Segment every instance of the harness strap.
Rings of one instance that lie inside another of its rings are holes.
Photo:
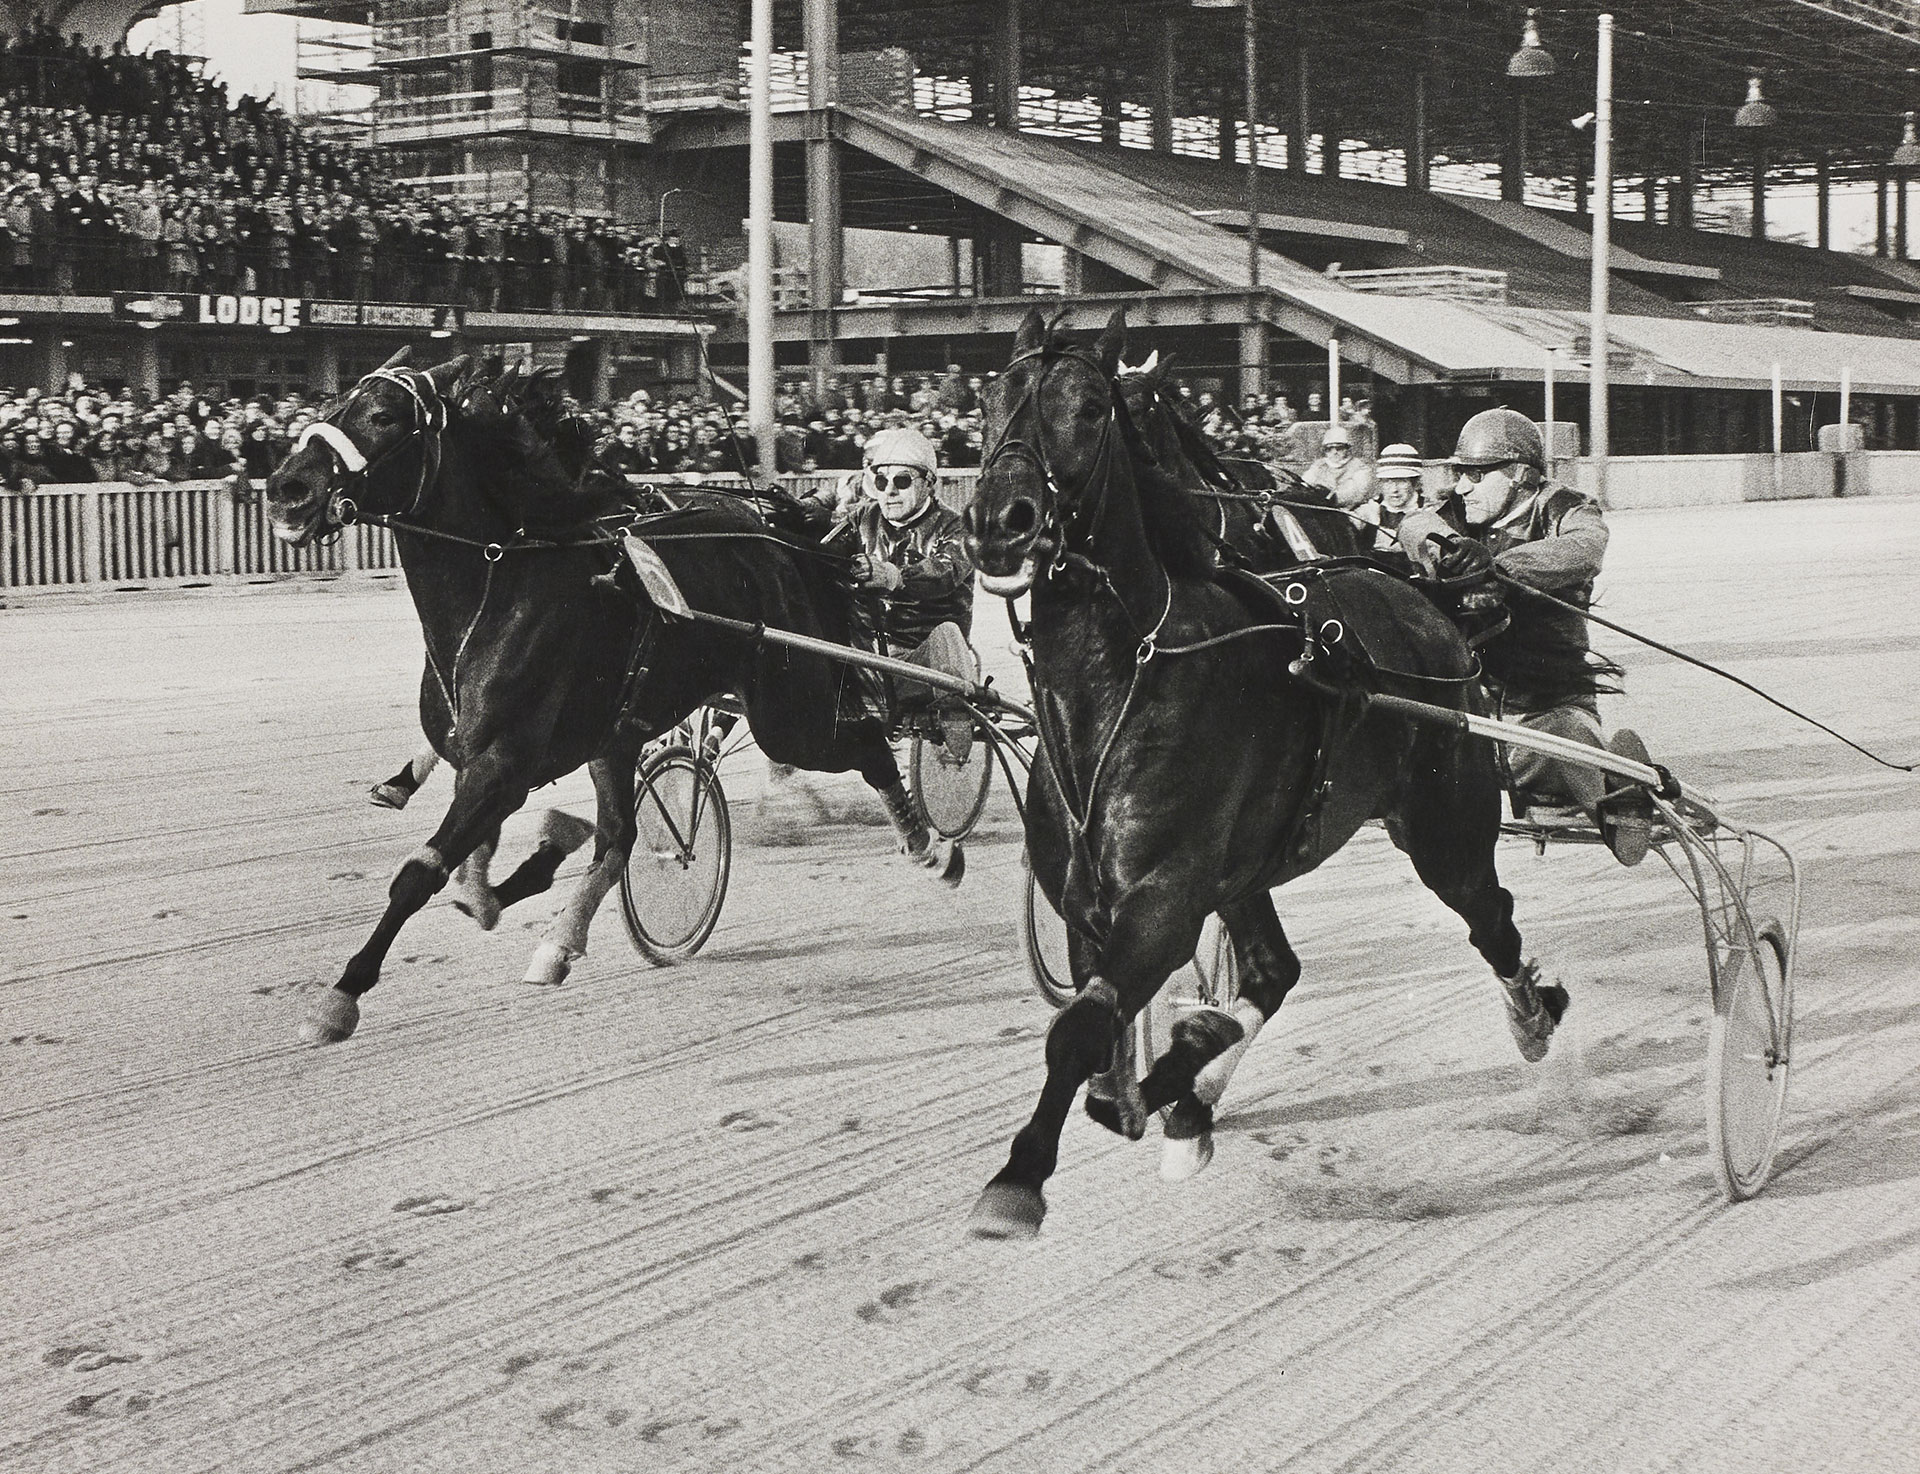
[[[291,453],[297,453],[306,448],[311,441],[318,439],[328,446],[347,475],[354,476],[364,472],[368,464],[367,458],[339,426],[328,421],[320,420],[309,424],[296,439]]]

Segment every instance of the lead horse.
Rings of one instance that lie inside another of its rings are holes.
[[[1308,635],[1280,606],[1222,580],[1194,501],[1154,462],[1133,426],[1114,379],[1126,332],[1120,312],[1090,350],[1049,329],[1036,311],[1020,327],[1009,366],[988,397],[986,456],[965,528],[986,590],[1009,597],[1030,591],[1034,691],[1040,739],[1027,805],[1027,847],[1039,886],[1067,923],[1069,962],[1078,997],[1052,1022],[1039,1103],[973,1210],[972,1229],[984,1237],[1031,1236],[1040,1227],[1064,1121],[1081,1086],[1098,1075],[1114,1082],[1111,1095],[1089,1096],[1089,1114],[1136,1140],[1152,1111],[1171,1106],[1166,1130],[1177,1176],[1197,1170],[1211,1153],[1212,1113],[1238,1060],[1302,974],[1268,893],[1333,855],[1370,818],[1381,817],[1427,887],[1466,921],[1470,940],[1504,985],[1510,1026],[1526,1057],[1541,1058],[1567,999],[1528,962],[1495,866],[1501,789],[1490,745],[1365,709],[1323,681],[1295,677]],[[1475,664],[1458,630],[1413,587],[1375,570],[1340,573],[1342,607],[1387,680],[1417,683],[1428,698],[1464,707]],[[1240,971],[1240,997],[1233,1010],[1192,1013],[1173,1026],[1170,1049],[1137,1086],[1117,1067],[1127,1024],[1191,955],[1210,912],[1224,920]]]
[[[602,519],[634,520],[610,487],[576,479],[527,419],[473,378],[465,358],[422,371],[408,367],[404,352],[357,383],[299,442],[265,486],[275,534],[293,545],[331,534],[353,519],[391,527],[427,646],[420,715],[429,740],[458,772],[452,803],[434,835],[399,867],[382,918],[302,1029],[312,1043],[350,1037],[395,936],[536,788],[588,765],[597,797],[594,861],[535,953],[537,979],[556,982],[585,947],[590,920],[623,869],[635,837],[635,769],[642,747],[717,694],[737,695],[768,759],[821,772],[856,770],[881,796],[909,857],[947,883],[958,884],[965,861],[960,849],[930,836],[904,788],[881,722],[843,715],[845,665],[672,618],[606,576],[621,544]],[[849,636],[850,592],[838,560],[771,526],[745,499],[715,494],[643,523],[647,542],[693,608],[844,643]],[[508,882],[521,896],[541,887]]]

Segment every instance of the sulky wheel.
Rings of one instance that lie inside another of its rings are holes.
[[[990,739],[977,725],[957,756],[950,744],[917,734],[911,740],[908,780],[914,796],[931,827],[944,839],[964,839],[977,824],[988,794],[994,761]]]
[[[1069,962],[1066,926],[1039,888],[1023,853],[1025,877],[1022,936],[1032,979],[1041,996],[1054,1007],[1063,1008],[1077,997]]]
[[[694,956],[712,933],[725,898],[731,867],[731,825],[728,805],[715,769],[683,746],[670,746],[643,759],[639,769],[636,799],[637,837],[621,879],[622,905],[628,932],[636,948],[654,964],[665,965]]]
[[[1760,1191],[1772,1172],[1787,1087],[1790,1061],[1791,1007],[1790,949],[1780,922],[1770,920],[1756,927],[1757,949],[1751,957],[1745,948],[1730,948],[1721,969],[1709,1045],[1707,1080],[1707,1120],[1710,1149],[1721,1188],[1729,1202],[1750,1198]]]

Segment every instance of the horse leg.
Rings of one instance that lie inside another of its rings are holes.
[[[1007,1165],[986,1185],[971,1214],[970,1229],[975,1236],[998,1239],[1036,1236],[1046,1210],[1042,1187],[1057,1165],[1059,1139],[1074,1098],[1083,1082],[1112,1065],[1113,1051],[1125,1032],[1118,994],[1112,984],[1097,976],[1088,979],[1073,1003],[1057,1015],[1048,1031],[1045,1052],[1048,1073],[1032,1118],[1014,1138]]]
[[[543,817],[535,849],[493,893],[501,910],[550,889],[558,869],[565,859],[596,835],[595,825],[559,809],[548,809]]]
[[[1079,997],[1056,1017],[1046,1040],[1047,1075],[1033,1117],[1014,1139],[1007,1165],[991,1180],[975,1206],[970,1226],[977,1236],[1001,1238],[1034,1236],[1045,1214],[1043,1186],[1056,1167],[1060,1134],[1078,1088],[1098,1073],[1113,1075],[1126,1024],[1194,949],[1204,917],[1167,883],[1138,886],[1115,917]],[[1239,1037],[1240,1025],[1229,1016],[1216,1013],[1211,1020],[1187,1019],[1174,1029],[1174,1045],[1181,1061],[1161,1076],[1163,1086],[1179,1080],[1161,1104],[1192,1087],[1194,1073]],[[1090,1113],[1132,1140],[1143,1134],[1148,1113],[1141,1091],[1127,1090],[1123,1067],[1120,1092]],[[1076,977],[1096,948],[1073,948]],[[1114,1120],[1104,1118],[1104,1107],[1114,1110]]]
[[[595,859],[533,953],[523,981],[538,985],[556,986],[564,981],[574,960],[586,953],[591,922],[609,890],[619,881],[637,837],[635,810],[635,781],[638,753],[594,760],[589,768],[596,790]]]
[[[300,1031],[303,1039],[313,1044],[335,1043],[352,1036],[359,1019],[358,999],[377,984],[386,954],[405,922],[447,884],[451,867],[462,863],[477,845],[524,801],[529,788],[525,765],[497,747],[480,755],[460,773],[449,809],[430,841],[403,863],[390,886],[387,908],[367,942],[348,962],[339,981],[324,996]]]
[[[499,841],[499,830],[497,826],[476,844],[472,852],[458,868],[455,876],[456,898],[453,902],[454,908],[474,919],[482,931],[492,931],[498,922],[503,907],[489,881],[489,867]]]
[[[1523,1057],[1533,1063],[1545,1057],[1552,1034],[1570,1004],[1563,986],[1541,983],[1538,963],[1524,958],[1522,937],[1513,921],[1513,897],[1498,881],[1495,853],[1499,832],[1500,788],[1491,758],[1475,744],[1456,739],[1451,733],[1422,734],[1422,750],[1416,750],[1410,796],[1389,828],[1390,837],[1407,853],[1424,885],[1468,924],[1470,941],[1502,982],[1509,1028]]]
[[[1240,990],[1230,1014],[1244,1032],[1197,1071],[1189,1090],[1175,1099],[1165,1122],[1161,1174],[1168,1181],[1183,1181],[1202,1171],[1211,1160],[1214,1111],[1242,1057],[1300,977],[1301,967],[1274,910],[1270,894],[1263,891],[1220,911],[1233,946]],[[1142,1093],[1152,1100],[1165,1088],[1150,1078]]]

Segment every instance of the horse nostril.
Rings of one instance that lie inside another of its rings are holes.
[[[1018,537],[1023,537],[1035,531],[1038,525],[1038,511],[1035,503],[1025,498],[1018,498],[1011,501],[1001,519],[1004,528],[1008,534]]]

